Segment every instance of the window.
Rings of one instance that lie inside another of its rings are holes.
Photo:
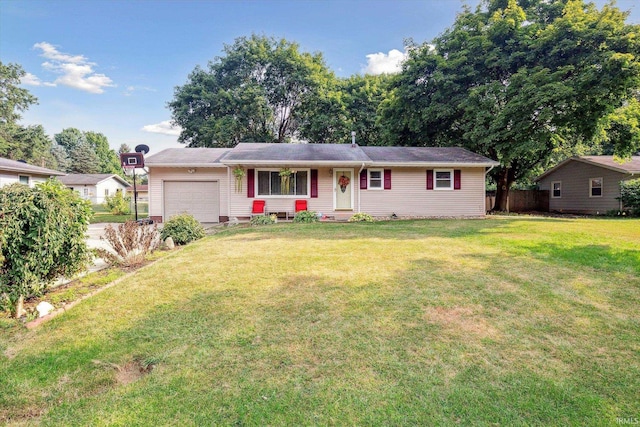
[[[383,189],[383,170],[381,169],[370,169],[368,172],[369,177],[368,175],[369,180],[368,185],[369,189]]]
[[[453,170],[434,170],[435,190],[449,190],[453,189]]]
[[[561,181],[551,182],[552,198],[561,198]]]
[[[307,196],[309,193],[309,170],[297,170],[290,176],[289,189],[288,193],[284,194],[282,192],[282,182],[279,174],[279,170],[257,170],[257,194],[260,196],[281,196]]]
[[[590,197],[602,197],[603,178],[591,178],[589,181],[590,193]]]
[[[22,184],[29,185],[29,176],[25,176],[21,175],[19,177],[19,182]]]
[[[89,194],[89,190],[88,188],[84,188],[83,191],[84,196],[88,196]]]
[[[109,189],[107,188],[105,188],[104,194],[105,196],[109,196]]]

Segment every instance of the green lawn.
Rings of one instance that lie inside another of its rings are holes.
[[[90,222],[93,223],[123,223],[131,220],[135,220],[135,208],[132,201],[131,204],[131,214],[123,215],[114,215],[101,205],[93,205],[92,207],[94,214]],[[140,219],[148,217],[148,202],[138,202],[138,218]]]
[[[0,423],[62,425],[618,425],[621,420],[640,420],[640,220],[578,219],[574,220],[507,217],[482,220],[399,221],[368,224],[286,224],[221,232],[174,253],[32,332],[6,325],[0,333]]]

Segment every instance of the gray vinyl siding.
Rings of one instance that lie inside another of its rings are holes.
[[[163,210],[164,202],[163,197],[164,185],[164,181],[219,181],[219,216],[228,216],[229,207],[228,202],[229,188],[233,189],[233,183],[229,183],[228,176],[228,171],[226,167],[208,168],[194,168],[195,172],[191,174],[187,173],[189,168],[181,168],[149,167],[149,216],[162,217],[164,214]]]
[[[266,203],[266,211],[294,213],[295,199],[307,199],[308,209],[339,219],[347,219],[357,212],[363,212],[374,216],[387,217],[394,213],[399,216],[434,217],[480,217],[485,215],[485,179],[484,168],[461,168],[461,190],[426,190],[426,168],[406,168],[392,168],[392,190],[359,190],[359,168],[353,168],[354,186],[353,207],[351,211],[334,211],[334,176],[331,168],[318,168],[318,198],[306,196],[281,198],[277,197],[261,197],[256,195],[255,199],[264,199]],[[247,198],[247,176],[243,180],[243,190],[240,194],[233,191],[233,182],[229,183],[231,190],[230,195],[229,216],[242,218],[250,215],[253,199]]]
[[[620,194],[620,181],[630,178],[629,176],[612,170],[577,161],[571,161],[549,174],[539,181],[539,189],[550,191],[549,210],[557,212],[592,214],[604,214],[608,211],[621,209],[620,201],[616,199]],[[603,178],[602,197],[590,197],[590,182],[591,178]],[[561,198],[552,198],[552,182],[561,181]]]

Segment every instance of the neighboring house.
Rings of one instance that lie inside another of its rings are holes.
[[[104,202],[106,197],[115,195],[117,191],[125,192],[129,184],[126,180],[115,174],[70,174],[60,178],[60,181],[69,188],[79,193],[82,198],[89,201],[93,204],[100,204]]]
[[[12,160],[4,158],[0,158],[0,187],[17,182],[33,187],[36,183],[45,181],[51,177],[65,175],[65,173],[41,167],[35,166],[19,161]]]
[[[347,219],[357,212],[364,212],[375,216],[456,217],[479,217],[485,215],[485,177],[488,169],[499,163],[461,148],[403,147],[363,147],[353,144],[287,144],[241,143],[232,149],[210,148],[182,148],[168,149],[146,158],[144,163],[149,169],[149,211],[151,218],[157,221],[166,221],[173,215],[183,212],[190,213],[201,222],[223,222],[231,218],[250,218],[254,199],[265,200],[267,212],[293,214],[296,200],[306,199],[308,209],[336,219]],[[292,173],[287,194],[282,194],[280,171],[288,168]]]
[[[137,183],[136,188],[138,195],[138,201],[148,201],[148,185],[146,184],[138,184]],[[131,185],[127,187],[126,192],[127,196],[130,196],[133,201],[134,195],[134,189],[133,185]]]
[[[581,156],[567,159],[536,178],[540,190],[549,190],[549,210],[553,212],[588,214],[603,214],[612,210],[621,210],[623,207],[620,200],[620,182],[631,179],[640,178],[640,156],[633,156],[631,160],[623,163],[616,162],[612,156]]]

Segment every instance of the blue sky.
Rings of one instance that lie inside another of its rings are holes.
[[[363,1],[341,0],[311,1],[226,1],[22,0],[0,0],[0,61],[20,64],[29,75],[22,84],[40,100],[23,115],[22,124],[42,124],[50,137],[68,127],[104,133],[115,150],[124,142],[132,147],[144,143],[155,153],[165,148],[182,146],[167,125],[171,115],[165,104],[172,99],[175,86],[182,85],[196,65],[205,66],[208,61],[222,54],[223,44],[232,44],[235,38],[253,33],[287,39],[299,43],[303,51],[322,52],[329,68],[340,76],[378,72],[391,69],[403,49],[403,39],[412,38],[417,42],[429,41],[451,25],[464,3],[475,6],[479,0],[427,0]],[[631,10],[630,22],[640,23],[640,2],[636,0],[618,0],[617,5],[624,10]],[[596,4],[603,5],[605,0],[597,0]]]

